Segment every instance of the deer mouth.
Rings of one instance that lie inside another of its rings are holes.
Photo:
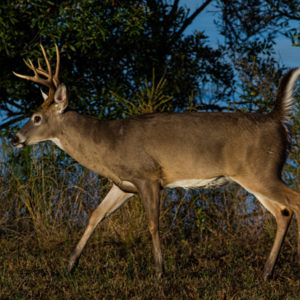
[[[17,134],[11,139],[11,141],[12,145],[17,148],[21,148],[25,146],[26,145],[26,141],[25,138],[22,137]]]

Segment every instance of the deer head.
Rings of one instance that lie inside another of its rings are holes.
[[[38,60],[38,68],[35,67],[30,59],[28,61],[24,60],[27,67],[33,71],[34,76],[23,75],[13,72],[14,75],[20,78],[28,80],[49,88],[48,95],[41,90],[44,101],[40,108],[32,115],[30,119],[12,139],[12,144],[16,147],[22,147],[25,145],[35,144],[42,141],[55,139],[54,132],[59,125],[59,120],[68,104],[66,86],[59,83],[60,54],[57,44],[55,44],[57,61],[55,74],[53,76],[50,62],[45,51],[44,46],[40,45],[47,68],[47,72],[41,66],[40,60]]]

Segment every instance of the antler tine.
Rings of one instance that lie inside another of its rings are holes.
[[[33,64],[31,60],[29,59],[28,58],[29,64],[24,58],[23,60],[26,66],[34,72],[35,72],[35,67],[34,69]]]
[[[41,49],[46,63],[48,72],[48,76],[47,74],[48,79],[51,79],[51,82],[53,77],[52,75],[52,71],[51,66],[49,61],[45,50],[42,44],[40,44]]]
[[[56,89],[59,85],[59,77],[60,61],[60,55],[58,46],[55,42],[56,56],[56,69],[55,73],[53,77],[53,81],[56,87]]]
[[[36,69],[39,74],[44,76],[48,78],[49,78],[49,73],[48,75],[47,71],[44,70],[41,66],[40,59],[38,59],[38,68]]]
[[[54,76],[52,76],[52,71],[50,66],[50,71],[48,70],[48,72],[44,70],[41,66],[40,60],[38,58],[38,68],[36,69],[39,74],[52,79],[55,86],[57,88],[59,84],[59,77],[60,61],[60,57],[58,45],[55,42],[56,54],[56,59],[57,61],[56,66],[56,70]],[[49,68],[50,65],[44,49],[42,45],[41,44],[41,48],[42,48],[45,60],[46,60],[47,68]]]

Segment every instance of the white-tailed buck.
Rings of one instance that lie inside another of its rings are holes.
[[[294,212],[298,221],[298,263],[300,263],[300,193],[294,191],[287,186],[281,178],[282,169],[287,158],[290,141],[288,128],[286,124],[293,102],[292,94],[295,83],[300,73],[300,67],[292,70],[283,76],[279,85],[274,109],[268,114],[245,113],[196,112],[192,113],[155,113],[131,117],[124,119],[108,121],[100,121],[88,116],[81,115],[68,107],[68,97],[65,85],[59,83],[58,77],[59,69],[59,51],[56,44],[57,62],[56,71],[54,77],[44,48],[41,46],[48,70],[42,69],[40,63],[36,69],[30,60],[26,64],[33,72],[35,76],[27,76],[14,73],[18,77],[44,85],[50,89],[48,95],[43,92],[44,102],[40,108],[12,139],[13,146],[19,147],[35,144],[42,141],[50,140],[85,167],[113,181],[113,187],[92,214],[85,232],[70,257],[68,269],[72,269],[97,224],[123,204],[136,193],[139,194],[147,215],[149,230],[152,237],[156,270],[160,276],[163,270],[161,247],[159,235],[159,215],[160,189],[167,187],[182,187],[186,189],[220,184],[227,180],[236,182],[256,197],[274,216],[277,222],[277,230],[275,240],[264,269],[263,278],[267,279],[271,274],[293,214]]]

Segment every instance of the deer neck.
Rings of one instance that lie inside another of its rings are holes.
[[[109,144],[105,132],[108,132],[104,129],[106,121],[100,121],[88,116],[81,115],[74,111],[67,111],[62,117],[61,123],[60,121],[56,136],[50,139],[54,143],[79,163],[89,169],[104,176],[110,177],[108,173],[105,161],[105,157],[107,156],[109,149]]]

